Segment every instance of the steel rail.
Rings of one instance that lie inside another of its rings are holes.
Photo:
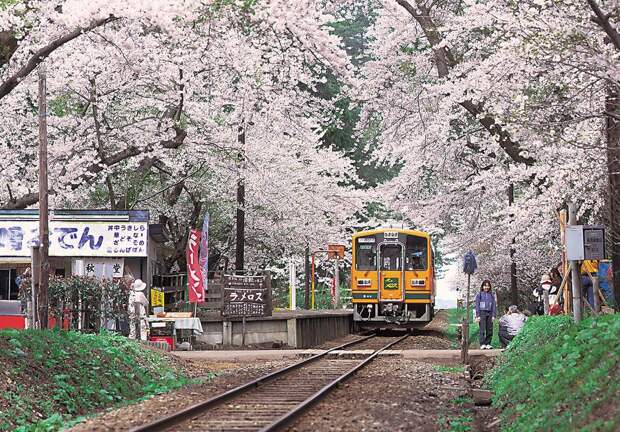
[[[331,390],[340,383],[367,365],[377,357],[380,353],[410,336],[407,334],[379,349],[375,351],[369,357],[365,359],[359,364],[322,388],[317,392],[298,405],[292,410],[282,416],[267,426],[259,430],[259,432],[273,432],[287,425],[326,395]]]
[[[310,357],[294,364],[275,371],[218,395],[179,411],[146,424],[132,428],[129,432],[155,432],[165,430],[176,424],[180,423],[229,399],[261,385],[273,379],[292,371],[321,358],[334,351],[343,349],[370,339],[377,336],[372,334],[357,340],[340,345]]]

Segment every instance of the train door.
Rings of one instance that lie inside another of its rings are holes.
[[[391,300],[402,300],[403,294],[402,284],[403,256],[403,247],[397,243],[390,243],[386,244],[381,244],[379,248],[379,262],[380,276],[379,280],[380,292],[380,300],[384,301]]]

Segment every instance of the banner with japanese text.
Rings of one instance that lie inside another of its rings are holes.
[[[189,236],[186,254],[188,277],[189,303],[195,303],[204,302],[205,295],[202,277],[202,272],[199,261],[199,251],[201,236],[201,230],[191,230]]]
[[[202,272],[202,277],[204,293],[208,291],[208,272],[209,244],[208,239],[209,219],[209,215],[210,214],[206,213],[204,219],[201,238],[199,256],[199,261]]]
[[[49,256],[96,257],[146,257],[148,249],[148,224],[144,222],[93,222],[51,221],[49,225]],[[30,257],[33,242],[38,241],[38,221],[6,221],[2,220],[0,224],[0,257]]]

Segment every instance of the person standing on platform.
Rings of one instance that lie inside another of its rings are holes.
[[[148,301],[143,292],[147,285],[141,279],[136,279],[131,285],[131,290],[129,296],[129,303],[128,307],[129,317],[129,338],[134,339],[138,337],[138,332],[137,327],[139,327],[139,340],[147,340],[147,330],[146,313],[148,306]]]
[[[496,303],[495,298],[491,290],[491,283],[489,280],[485,280],[481,286],[481,291],[476,296],[474,302],[475,303],[476,319],[479,323],[479,340],[481,349],[492,349],[491,342],[493,334],[493,321],[496,316]]]

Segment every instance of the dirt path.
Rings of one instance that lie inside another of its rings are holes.
[[[440,367],[427,363],[397,358],[382,358],[362,370],[316,405],[311,412],[305,414],[286,430],[292,432],[337,431],[429,431],[450,430],[448,424],[471,416],[467,393],[468,385],[463,369]]]

